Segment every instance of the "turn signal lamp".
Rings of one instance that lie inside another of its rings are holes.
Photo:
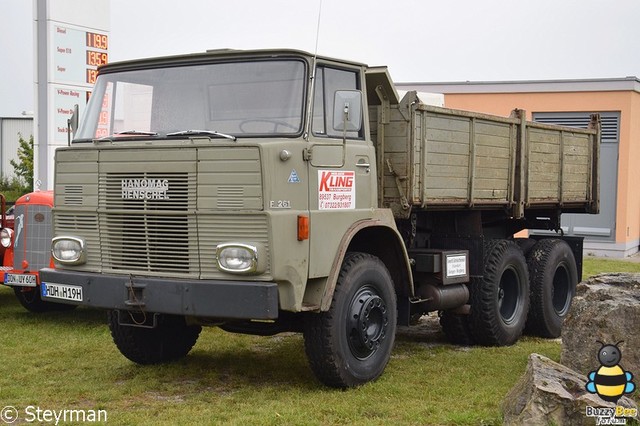
[[[299,215],[297,219],[298,219],[297,224],[297,237],[298,241],[309,240],[309,217],[305,215]]]

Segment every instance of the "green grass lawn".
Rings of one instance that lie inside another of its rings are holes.
[[[125,359],[112,343],[104,311],[80,308],[71,312],[29,313],[18,304],[11,289],[0,287],[0,407],[15,406],[24,422],[26,406],[52,410],[107,410],[109,424],[247,424],[264,425],[296,424],[315,425],[348,424],[374,425],[379,424],[501,424],[500,405],[504,396],[523,373],[530,353],[534,352],[559,360],[560,346],[558,341],[524,337],[515,346],[501,348],[461,347],[448,344],[433,319],[426,321],[417,329],[399,331],[391,361],[380,379],[359,388],[345,391],[326,388],[314,378],[305,359],[302,336],[294,334],[260,337],[230,334],[215,328],[205,328],[192,352],[179,362],[157,366],[139,366]],[[619,271],[640,272],[640,264],[606,260],[586,259],[585,276],[598,272]]]

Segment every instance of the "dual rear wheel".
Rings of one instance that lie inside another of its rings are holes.
[[[558,337],[561,332],[562,324],[569,310],[578,279],[575,257],[567,243],[559,239],[544,239],[537,242],[530,240],[517,243],[507,240],[491,240],[486,242],[484,248],[484,263],[483,279],[474,279],[470,286],[470,298],[471,312],[469,316],[443,312],[440,321],[444,332],[453,343],[469,345],[476,343],[484,345],[509,345],[515,343],[523,332],[544,337]]]
[[[536,243],[530,251],[527,257],[527,262],[530,276],[531,290],[531,306],[527,320],[525,331],[530,334],[551,338],[560,337],[563,322],[569,311],[578,280],[576,261],[572,251],[566,242],[558,239],[544,239]]]

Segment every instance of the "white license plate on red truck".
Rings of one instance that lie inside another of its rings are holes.
[[[81,302],[83,301],[83,291],[82,287],[70,285],[54,283],[46,283],[42,282],[41,285],[41,296],[46,297],[67,300]]]
[[[32,287],[37,287],[37,275],[31,274],[20,274],[6,273],[4,277],[4,284],[9,286]]]

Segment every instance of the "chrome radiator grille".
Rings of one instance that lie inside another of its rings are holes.
[[[29,271],[36,271],[49,266],[50,260],[50,253],[52,234],[51,208],[49,206],[37,205],[16,205],[14,214],[15,220],[14,229],[15,233],[14,256],[14,269],[24,270],[23,261],[27,261]]]

